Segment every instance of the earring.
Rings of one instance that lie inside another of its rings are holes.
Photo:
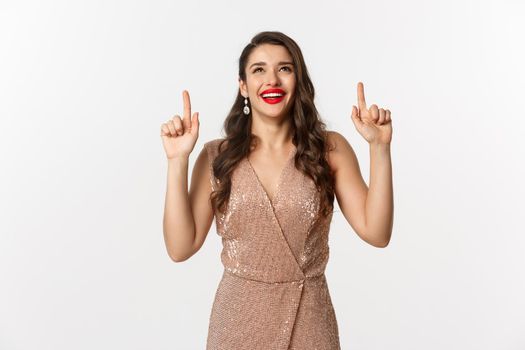
[[[247,115],[250,113],[250,108],[248,106],[248,100],[246,97],[244,100],[245,107],[244,105],[243,112],[246,116]]]

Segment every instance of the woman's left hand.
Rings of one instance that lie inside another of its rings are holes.
[[[392,136],[392,126],[390,110],[381,108],[379,110],[377,105],[373,104],[367,110],[364,94],[364,87],[362,82],[359,82],[357,90],[358,98],[358,109],[356,106],[352,106],[352,119],[356,128],[369,144],[390,144]]]

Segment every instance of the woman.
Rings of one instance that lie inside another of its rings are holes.
[[[187,188],[188,158],[198,138],[199,117],[196,111],[191,118],[190,98],[187,91],[183,91],[184,111],[182,119],[177,115],[161,126],[161,134],[168,161],[168,179],[164,218],[164,237],[169,256],[176,262],[184,261],[197,252],[203,244],[215,215],[217,231],[223,242],[221,260],[224,266],[224,273],[217,289],[209,323],[207,349],[340,349],[338,327],[324,272],[328,259],[328,233],[333,211],[333,201],[335,195],[344,216],[357,234],[366,242],[376,247],[386,247],[390,239],[393,221],[393,202],[390,148],[392,130],[390,111],[376,106],[366,107],[363,84],[358,84],[358,106],[353,106],[351,115],[356,128],[370,145],[371,165],[370,188],[364,183],[353,148],[342,135],[334,131],[326,131],[314,104],[314,90],[300,48],[292,39],[280,32],[260,32],[244,49],[239,60],[239,93],[223,126],[227,137],[206,142],[196,161],[188,195]]]

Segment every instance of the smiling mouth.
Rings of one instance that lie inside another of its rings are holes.
[[[261,93],[261,98],[267,103],[271,104],[275,104],[281,102],[284,98],[285,93],[263,93],[262,95]]]

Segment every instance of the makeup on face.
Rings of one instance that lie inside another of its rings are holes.
[[[285,92],[284,90],[277,88],[270,88],[272,89],[267,89],[263,91],[260,95],[263,100],[264,101],[269,104],[276,104],[284,100]]]
[[[252,63],[246,68],[247,74],[247,83],[252,91],[257,91],[257,96],[263,101],[270,106],[271,113],[275,113],[279,109],[284,108],[287,100],[292,96],[288,94],[293,92],[295,85],[295,65],[290,55],[285,48],[279,45],[265,44],[258,47],[252,52],[251,57]],[[258,98],[254,103],[253,107],[256,109],[258,104],[262,109]]]

